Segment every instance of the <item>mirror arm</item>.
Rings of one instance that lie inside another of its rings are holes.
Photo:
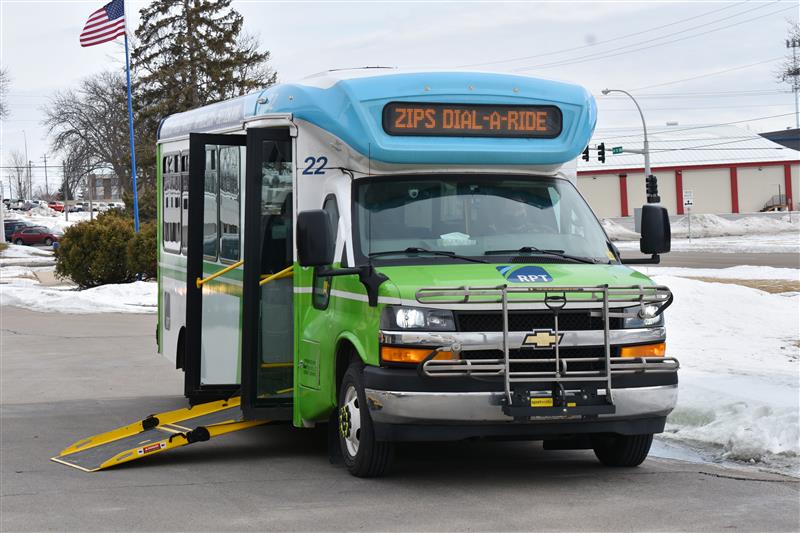
[[[359,275],[359,281],[364,285],[367,292],[369,307],[376,307],[378,302],[378,294],[380,285],[390,278],[376,271],[372,265],[368,264],[363,266],[342,268],[318,267],[316,275],[320,277],[350,275]]]
[[[627,258],[629,259],[622,258],[621,260],[622,264],[660,264],[660,254],[654,254],[650,257],[642,258]]]

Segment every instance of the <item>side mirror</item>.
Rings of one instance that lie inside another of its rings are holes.
[[[334,243],[331,237],[332,233],[329,217],[323,210],[308,210],[298,214],[296,231],[298,258],[299,264],[304,267],[309,266],[324,266],[329,265],[333,262],[334,250]]]
[[[646,204],[642,207],[641,220],[641,227],[640,250],[643,254],[656,255],[669,252],[671,247],[671,234],[670,223],[667,210],[663,206],[651,204]]]

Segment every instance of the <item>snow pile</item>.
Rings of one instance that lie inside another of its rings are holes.
[[[675,276],[743,280],[775,280],[800,281],[800,270],[791,268],[778,268],[766,266],[754,266],[746,265],[717,269],[709,268],[705,269],[699,268],[646,266],[635,266],[636,270],[648,276]]]
[[[758,234],[738,236],[702,238],[694,238],[694,225],[692,239],[672,237],[671,246],[671,251],[678,252],[690,251],[695,252],[700,251],[718,253],[791,253],[800,254],[800,233],[790,232],[777,232],[770,234]],[[619,242],[615,245],[622,251],[639,250],[639,242]]]
[[[640,235],[637,233],[628,229],[617,223],[609,219],[601,219],[601,223],[611,241],[639,241]]]
[[[735,236],[758,234],[769,234],[777,232],[800,232],[800,215],[795,214],[791,218],[787,215],[777,215],[751,216],[733,220],[729,220],[713,214],[699,214],[691,216],[691,237],[712,237]],[[672,236],[682,237],[688,235],[689,225],[689,216],[680,219],[672,225]]]
[[[11,244],[9,243],[7,248],[0,252],[0,267],[5,267],[13,265],[38,266],[42,266],[53,265],[55,261],[51,248],[34,247],[28,246]],[[0,269],[0,278],[5,274],[4,269]]]
[[[60,213],[46,206],[38,205],[25,212],[26,216],[35,217],[55,217],[60,215]]]
[[[13,284],[0,285],[0,302],[4,306],[8,305],[41,312],[59,312],[79,314],[105,312],[134,313],[157,313],[157,283],[140,281],[127,284],[110,284],[80,291],[72,287],[43,287],[33,280],[16,278]]]
[[[658,274],[653,280],[672,288],[676,301],[666,312],[668,335],[668,355],[678,358],[681,364],[678,406],[669,418],[664,438],[693,442],[714,447],[719,458],[763,462],[770,464],[796,464],[800,451],[800,403],[800,294],[772,294],[738,285],[711,283]],[[741,278],[742,272],[731,272]]]

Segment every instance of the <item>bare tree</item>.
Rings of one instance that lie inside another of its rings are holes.
[[[126,87],[124,76],[120,73],[108,71],[84,79],[77,90],[69,90],[56,93],[44,110],[46,118],[43,124],[51,129],[53,149],[62,153],[72,173],[83,169],[81,176],[85,175],[88,168],[111,168],[118,177],[124,190],[131,192],[130,160],[127,118]],[[75,192],[73,183],[66,192]]]
[[[7,96],[10,85],[10,76],[6,68],[0,68],[0,119],[7,118],[9,114],[9,111],[7,101]]]
[[[8,171],[12,186],[12,195],[18,199],[25,199],[30,197],[28,178],[28,163],[23,152],[15,149],[10,152],[7,162]]]

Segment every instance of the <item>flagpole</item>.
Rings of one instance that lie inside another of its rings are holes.
[[[125,41],[126,75],[127,79],[127,96],[130,145],[132,169],[132,175],[134,224],[135,232],[139,233],[139,220],[138,197],[137,176],[135,152],[133,121],[131,88],[130,67],[127,30],[124,35]]]

